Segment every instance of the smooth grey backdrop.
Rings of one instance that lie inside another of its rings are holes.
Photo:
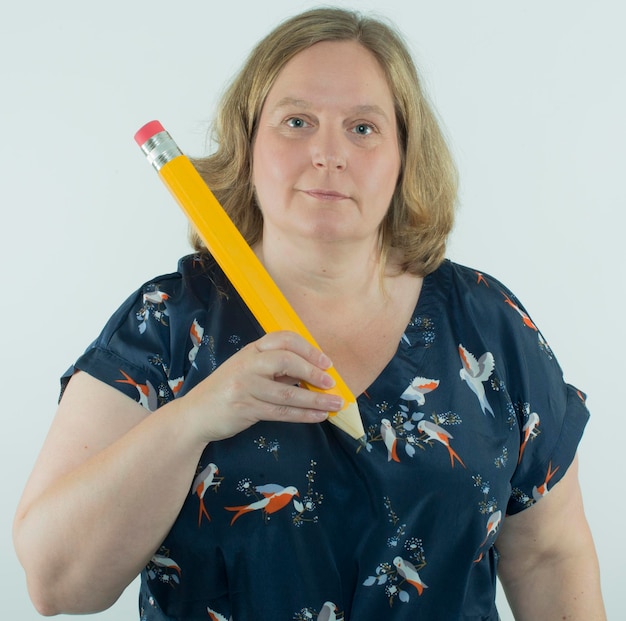
[[[4,618],[28,621],[39,618],[28,600],[23,574],[11,545],[10,527],[17,500],[54,414],[59,376],[94,337],[117,305],[146,278],[175,269],[177,257],[188,252],[185,219],[133,141],[133,133],[147,121],[158,117],[188,155],[200,155],[206,151],[206,133],[217,97],[252,45],[282,18],[318,3],[292,0],[238,1],[183,0],[179,2],[113,0],[95,5],[77,0],[27,1],[4,6],[0,23],[0,80],[2,241],[0,251],[5,297],[0,316],[1,376],[5,378],[4,428],[0,438],[0,580]],[[626,51],[623,4],[615,0],[506,3],[500,0],[376,1],[336,3],[382,14],[397,23],[411,44],[431,97],[443,120],[461,172],[460,213],[448,256],[499,277],[519,295],[557,354],[568,380],[588,392],[593,417],[580,449],[583,487],[588,517],[595,533],[609,618],[620,619],[625,543],[621,523],[624,510],[622,441],[626,434],[624,407],[619,405],[625,352],[623,251],[626,88],[623,69]],[[136,619],[136,588],[132,585],[113,608],[96,619]],[[513,619],[503,602],[502,620]]]

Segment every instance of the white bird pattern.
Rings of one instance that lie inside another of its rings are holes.
[[[413,564],[408,561],[403,559],[399,556],[395,556],[393,563],[397,570],[398,574],[407,582],[416,588],[420,596],[421,596],[425,588],[429,588],[424,584],[419,575],[417,570]]]
[[[200,325],[196,319],[194,319],[189,333],[193,344],[193,346],[189,352],[188,358],[194,368],[198,368],[195,362],[204,334],[204,328]]]
[[[460,371],[460,378],[465,381],[477,397],[484,415],[488,410],[494,418],[495,415],[487,400],[483,383],[487,381],[491,375],[495,366],[494,358],[491,352],[486,352],[477,360],[475,356],[468,351],[463,345],[459,344],[458,349],[463,366]]]
[[[155,554],[151,559],[152,563],[157,566],[163,568],[172,569],[176,571],[181,576],[181,569],[174,560],[166,556]]]
[[[491,515],[488,520],[486,528],[487,532],[484,540],[481,545],[481,546],[485,544],[490,535],[494,534],[498,529],[502,519],[502,514],[500,510],[498,510]]]
[[[142,298],[144,303],[149,303],[158,305],[163,303],[170,298],[168,294],[157,289],[157,290],[152,291],[144,293]]]
[[[425,401],[425,394],[434,390],[439,386],[439,380],[428,379],[420,376],[414,378],[401,396],[402,399],[409,401],[416,401],[418,406],[424,405]]]
[[[428,436],[429,440],[433,440],[441,443],[447,448],[450,458],[452,468],[454,468],[454,462],[455,458],[465,469],[465,465],[459,456],[450,445],[450,440],[454,438],[448,431],[433,422],[423,420],[418,423],[417,427],[420,432]]]
[[[192,487],[191,493],[197,495],[199,499],[199,505],[198,526],[202,525],[201,524],[203,514],[209,522],[211,519],[205,506],[204,501],[204,497],[207,491],[212,487],[217,488],[220,484],[222,479],[216,481],[216,476],[218,473],[218,467],[213,463],[209,463],[195,478]]]
[[[184,382],[184,375],[174,379],[168,379],[168,384],[171,390],[175,397],[179,394],[178,393],[182,387]]]
[[[337,607],[332,601],[325,602],[316,619],[316,621],[336,621],[337,617],[336,615]]]
[[[391,423],[388,419],[384,418],[381,421],[380,432],[384,443],[387,448],[388,454],[388,461],[395,460],[393,461],[399,462],[400,460],[397,454],[397,438],[396,433]]]
[[[522,429],[524,435],[523,440],[521,444],[519,453],[518,462],[519,464],[521,462],[524,451],[528,441],[535,437],[538,433],[537,428],[540,423],[540,417],[536,412],[532,412],[529,416],[527,421],[524,425]]]

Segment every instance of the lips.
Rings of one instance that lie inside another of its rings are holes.
[[[304,191],[306,192],[304,193],[310,196],[319,200],[328,201],[335,201],[344,200],[349,198],[349,196],[342,193],[327,189],[312,189]]]

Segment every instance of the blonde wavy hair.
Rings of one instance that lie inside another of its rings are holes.
[[[321,41],[355,41],[362,45],[376,57],[386,75],[395,104],[401,154],[401,172],[389,209],[380,229],[380,248],[383,265],[391,252],[401,271],[423,276],[435,270],[444,259],[447,239],[453,225],[457,191],[457,175],[455,166],[438,122],[422,88],[413,60],[401,36],[393,26],[355,11],[336,8],[317,8],[289,18],[258,43],[223,95],[212,130],[212,140],[216,148],[209,156],[192,160],[195,166],[250,245],[254,245],[261,240],[263,223],[252,183],[252,146],[260,115],[267,95],[280,71],[290,59],[303,50]],[[206,248],[193,230],[189,239],[197,251],[206,252]]]

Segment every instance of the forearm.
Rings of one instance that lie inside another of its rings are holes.
[[[504,562],[499,568],[499,577],[516,621],[564,621],[607,621],[601,594],[598,565],[595,554],[581,554],[558,559],[538,559],[533,565],[526,568],[508,568]]]
[[[144,566],[168,532],[183,503],[203,448],[186,430],[180,418],[180,408],[173,402],[149,416],[117,441],[53,484],[17,515],[14,528],[16,549],[27,574],[31,596],[38,609],[44,614],[93,612],[109,607]]]

